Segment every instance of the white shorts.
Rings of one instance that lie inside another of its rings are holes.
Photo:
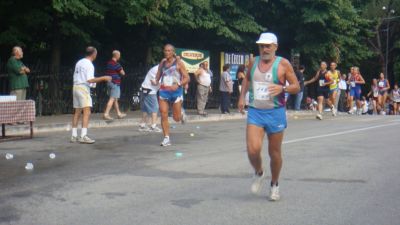
[[[73,88],[73,107],[76,108],[81,108],[92,107],[92,99],[90,93],[90,87],[89,87],[85,85],[74,85]]]

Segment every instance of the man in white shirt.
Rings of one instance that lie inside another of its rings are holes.
[[[72,135],[70,141],[73,143],[80,142],[78,143],[91,144],[96,141],[87,136],[87,132],[91,111],[92,104],[92,100],[90,94],[90,88],[93,87],[94,88],[96,83],[103,82],[109,82],[112,78],[109,76],[104,76],[96,78],[94,76],[94,67],[92,62],[96,59],[97,53],[96,48],[90,46],[86,48],[85,57],[77,62],[75,68],[73,80],[73,106],[75,110],[73,117],[72,124]],[[81,135],[78,139],[77,129],[79,120],[82,112],[83,112],[82,125]]]
[[[212,73],[210,69],[209,71],[208,61],[203,61],[205,62],[201,63],[199,69],[195,72],[195,76],[198,84],[197,85],[197,91],[196,95],[197,103],[197,108],[198,114],[203,116],[207,116],[207,114],[204,110],[206,106],[208,98],[209,93],[211,93],[212,89],[211,90],[212,77]]]
[[[158,127],[156,126],[157,120],[157,114],[159,110],[159,106],[157,96],[157,92],[159,88],[155,81],[158,68],[158,64],[149,70],[141,86],[140,100],[140,104],[142,113],[142,120],[139,126],[139,131],[159,132],[163,131]],[[151,125],[149,128],[147,125],[147,117],[151,115]]]

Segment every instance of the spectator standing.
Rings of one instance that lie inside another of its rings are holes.
[[[347,87],[346,78],[346,74],[342,74],[340,77],[340,79],[338,85],[338,96],[340,96],[336,99],[338,99],[338,111],[342,112],[346,112],[347,111],[346,107],[347,103],[346,93]]]
[[[141,108],[142,114],[142,120],[139,126],[139,131],[161,132],[162,130],[156,126],[157,120],[157,114],[159,110],[159,106],[157,96],[157,92],[159,88],[155,81],[158,68],[158,64],[149,70],[141,86],[140,101]],[[149,128],[147,125],[149,115],[151,118],[151,125]]]
[[[205,62],[201,63],[199,69],[194,73],[197,83],[197,91],[196,95],[197,101],[197,110],[198,114],[203,116],[207,116],[207,112],[204,111],[207,103],[209,93],[213,92],[211,87],[212,81],[212,77],[213,75],[210,69],[207,61],[203,61]]]
[[[229,70],[230,72],[230,66],[227,64],[223,66],[223,73],[220,78],[220,84],[219,89],[221,93],[221,106],[220,106],[222,115],[223,114],[228,114],[230,113],[229,109],[230,101],[230,96],[233,91],[233,82],[230,75]]]
[[[238,82],[238,84],[239,96],[241,92],[243,79],[245,78],[245,65],[240,65],[238,68],[236,75]]]
[[[17,100],[25,100],[26,98],[26,91],[29,86],[27,75],[28,74],[30,73],[30,69],[24,65],[22,61],[21,60],[23,57],[23,52],[21,47],[17,46],[15,46],[12,50],[12,54],[8,61],[6,65],[10,84],[10,88],[11,90],[10,95],[12,95],[16,96]]]
[[[120,97],[121,93],[120,89],[121,81],[121,76],[125,76],[125,72],[119,62],[121,55],[119,51],[115,49],[112,53],[112,59],[107,63],[106,70],[106,75],[112,77],[111,81],[107,83],[109,97],[110,97],[105,110],[103,117],[106,120],[113,120],[112,116],[111,118],[109,114],[109,112],[113,106],[117,113],[117,118],[122,119],[120,118],[125,118],[126,114],[121,112],[119,108],[118,100]]]
[[[301,109],[301,103],[303,98],[304,88],[304,75],[305,67],[306,66],[302,65],[298,68],[300,69],[295,72],[297,73],[295,73],[300,86],[300,91],[296,94],[292,96],[295,96],[295,100],[294,109],[298,111],[299,110]]]
[[[112,78],[109,76],[104,76],[97,78],[94,77],[94,67],[92,62],[97,58],[97,52],[96,48],[89,46],[91,47],[87,47],[85,54],[85,58],[79,60],[76,64],[73,77],[73,106],[75,110],[73,117],[72,124],[72,135],[70,141],[73,143],[77,142],[87,144],[91,144],[96,141],[87,136],[87,134],[92,104],[92,99],[90,93],[90,88],[95,87],[95,83],[102,82],[109,82]],[[77,126],[82,113],[83,111],[82,126],[81,135],[79,139],[78,137]]]

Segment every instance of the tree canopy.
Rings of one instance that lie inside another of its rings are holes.
[[[122,0],[118,1],[104,0],[58,0],[46,1],[2,0],[0,6],[0,61],[8,58],[11,47],[20,44],[25,50],[27,59],[52,64],[56,73],[60,65],[72,65],[81,54],[85,46],[90,44],[99,48],[100,58],[107,59],[112,49],[121,49],[124,62],[133,65],[148,65],[157,62],[161,56],[161,48],[163,44],[169,42],[179,47],[194,48],[210,50],[213,56],[222,51],[235,51],[257,53],[255,41],[262,31],[271,31],[276,33],[279,39],[279,54],[289,57],[292,50],[301,54],[301,62],[313,71],[321,60],[336,61],[343,70],[352,65],[365,66],[366,73],[373,77],[382,69],[385,62],[386,46],[389,45],[389,73],[393,81],[396,74],[400,74],[400,19],[396,16],[400,15],[400,2],[393,0],[306,0],[302,1],[280,0],[253,0],[249,1],[229,0]],[[386,42],[387,27],[389,27],[389,43]]]

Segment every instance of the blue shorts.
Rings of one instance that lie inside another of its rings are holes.
[[[111,82],[108,82],[107,84],[109,97],[115,98],[118,99],[120,98],[120,86]]]
[[[357,87],[352,87],[350,90],[350,97],[351,95],[354,99],[359,100],[361,99],[361,87],[359,86],[355,86]]]
[[[286,111],[285,107],[281,107],[276,109],[259,109],[251,107],[250,106],[248,112],[247,125],[251,124],[260,127],[264,128],[264,129],[267,134],[271,134],[283,132],[287,125],[286,115]]]
[[[161,100],[165,100],[171,103],[175,103],[183,100],[183,90],[182,88],[178,88],[176,91],[162,90],[159,91],[159,96]]]
[[[156,94],[146,94],[142,92],[141,91],[140,97],[140,101],[141,111],[149,114],[153,113],[157,113],[159,109],[159,106],[157,96]]]

